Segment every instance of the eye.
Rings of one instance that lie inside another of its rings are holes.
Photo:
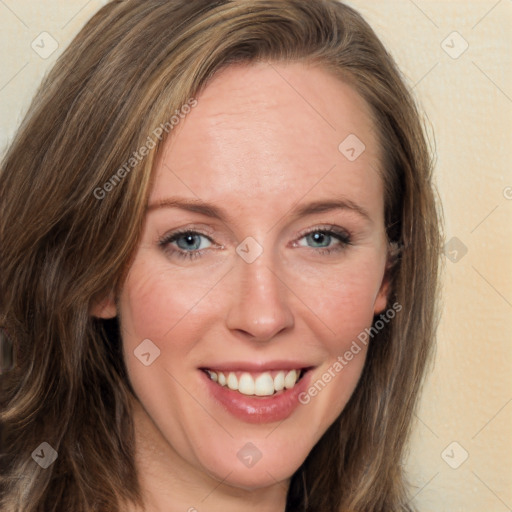
[[[316,228],[307,232],[302,234],[300,240],[304,239],[313,245],[307,245],[314,249],[320,249],[317,251],[321,254],[329,254],[333,252],[338,252],[346,248],[346,246],[351,244],[351,239],[349,234],[340,229],[335,229],[332,227],[327,228]],[[300,246],[304,246],[304,244],[299,243]]]
[[[187,229],[186,230],[178,231],[167,234],[158,241],[158,245],[169,255],[192,260],[202,256],[205,251],[214,244],[213,240],[207,235],[198,231]],[[306,246],[316,250],[319,254],[326,255],[341,251],[351,244],[351,239],[349,234],[341,229],[330,226],[326,228],[315,228],[302,234],[299,240],[306,240]],[[305,246],[301,243],[298,243],[299,246]],[[207,244],[205,247],[203,240]]]
[[[206,249],[212,245],[212,240],[206,235],[196,231],[187,230],[183,231],[177,231],[164,236],[158,243],[167,253],[183,258],[193,259],[202,255],[205,249]],[[207,241],[208,245],[201,247],[202,243],[202,239]]]

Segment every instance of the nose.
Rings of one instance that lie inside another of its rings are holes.
[[[233,291],[230,295],[230,304],[226,319],[226,324],[229,329],[243,334],[253,341],[268,341],[272,339],[279,333],[292,327],[294,323],[294,317],[288,302],[291,292],[284,282],[279,269],[264,252],[257,260],[249,264],[241,258],[237,258],[236,267],[231,274],[231,286]]]

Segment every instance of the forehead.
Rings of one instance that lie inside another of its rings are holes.
[[[173,131],[157,160],[155,183],[149,202],[176,195],[217,203],[230,201],[242,209],[264,202],[270,207],[296,202],[307,194],[311,200],[328,195],[358,196],[360,201],[376,203],[374,208],[381,209],[383,189],[379,171],[380,153],[374,126],[368,105],[353,88],[321,68],[299,63],[287,64],[259,63],[254,65],[233,65],[218,73],[197,98],[198,104]],[[364,148],[358,159],[348,158],[357,154]]]

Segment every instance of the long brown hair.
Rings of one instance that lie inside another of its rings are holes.
[[[91,303],[121,286],[139,239],[150,189],[155,156],[165,137],[140,161],[127,163],[154,131],[196,96],[219,70],[233,63],[300,61],[317,64],[352,85],[370,105],[384,155],[385,216],[388,238],[401,250],[392,274],[391,302],[401,304],[401,312],[372,338],[360,382],[346,407],[291,479],[286,511],[410,511],[403,469],[403,456],[416,401],[431,353],[437,324],[438,263],[441,243],[440,215],[432,182],[432,161],[419,111],[395,64],[371,28],[356,11],[334,0],[114,0],[107,4],[84,26],[43,82],[0,167],[0,326],[14,347],[15,368],[1,375],[1,449],[0,508],[5,512],[118,510],[124,500],[142,504],[133,458],[134,436],[130,406],[130,389],[121,354],[117,321],[101,321],[89,315]],[[58,462],[43,470],[30,455],[44,441],[58,452]]]

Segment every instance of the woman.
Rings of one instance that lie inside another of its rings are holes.
[[[272,0],[240,1],[131,0],[110,2],[86,24],[45,80],[2,164],[0,326],[14,349],[15,366],[2,376],[2,448],[1,505],[5,511],[195,511],[411,511],[401,462],[412,415],[434,341],[440,237],[429,154],[417,109],[393,62],[369,26],[354,10],[333,0]]]

